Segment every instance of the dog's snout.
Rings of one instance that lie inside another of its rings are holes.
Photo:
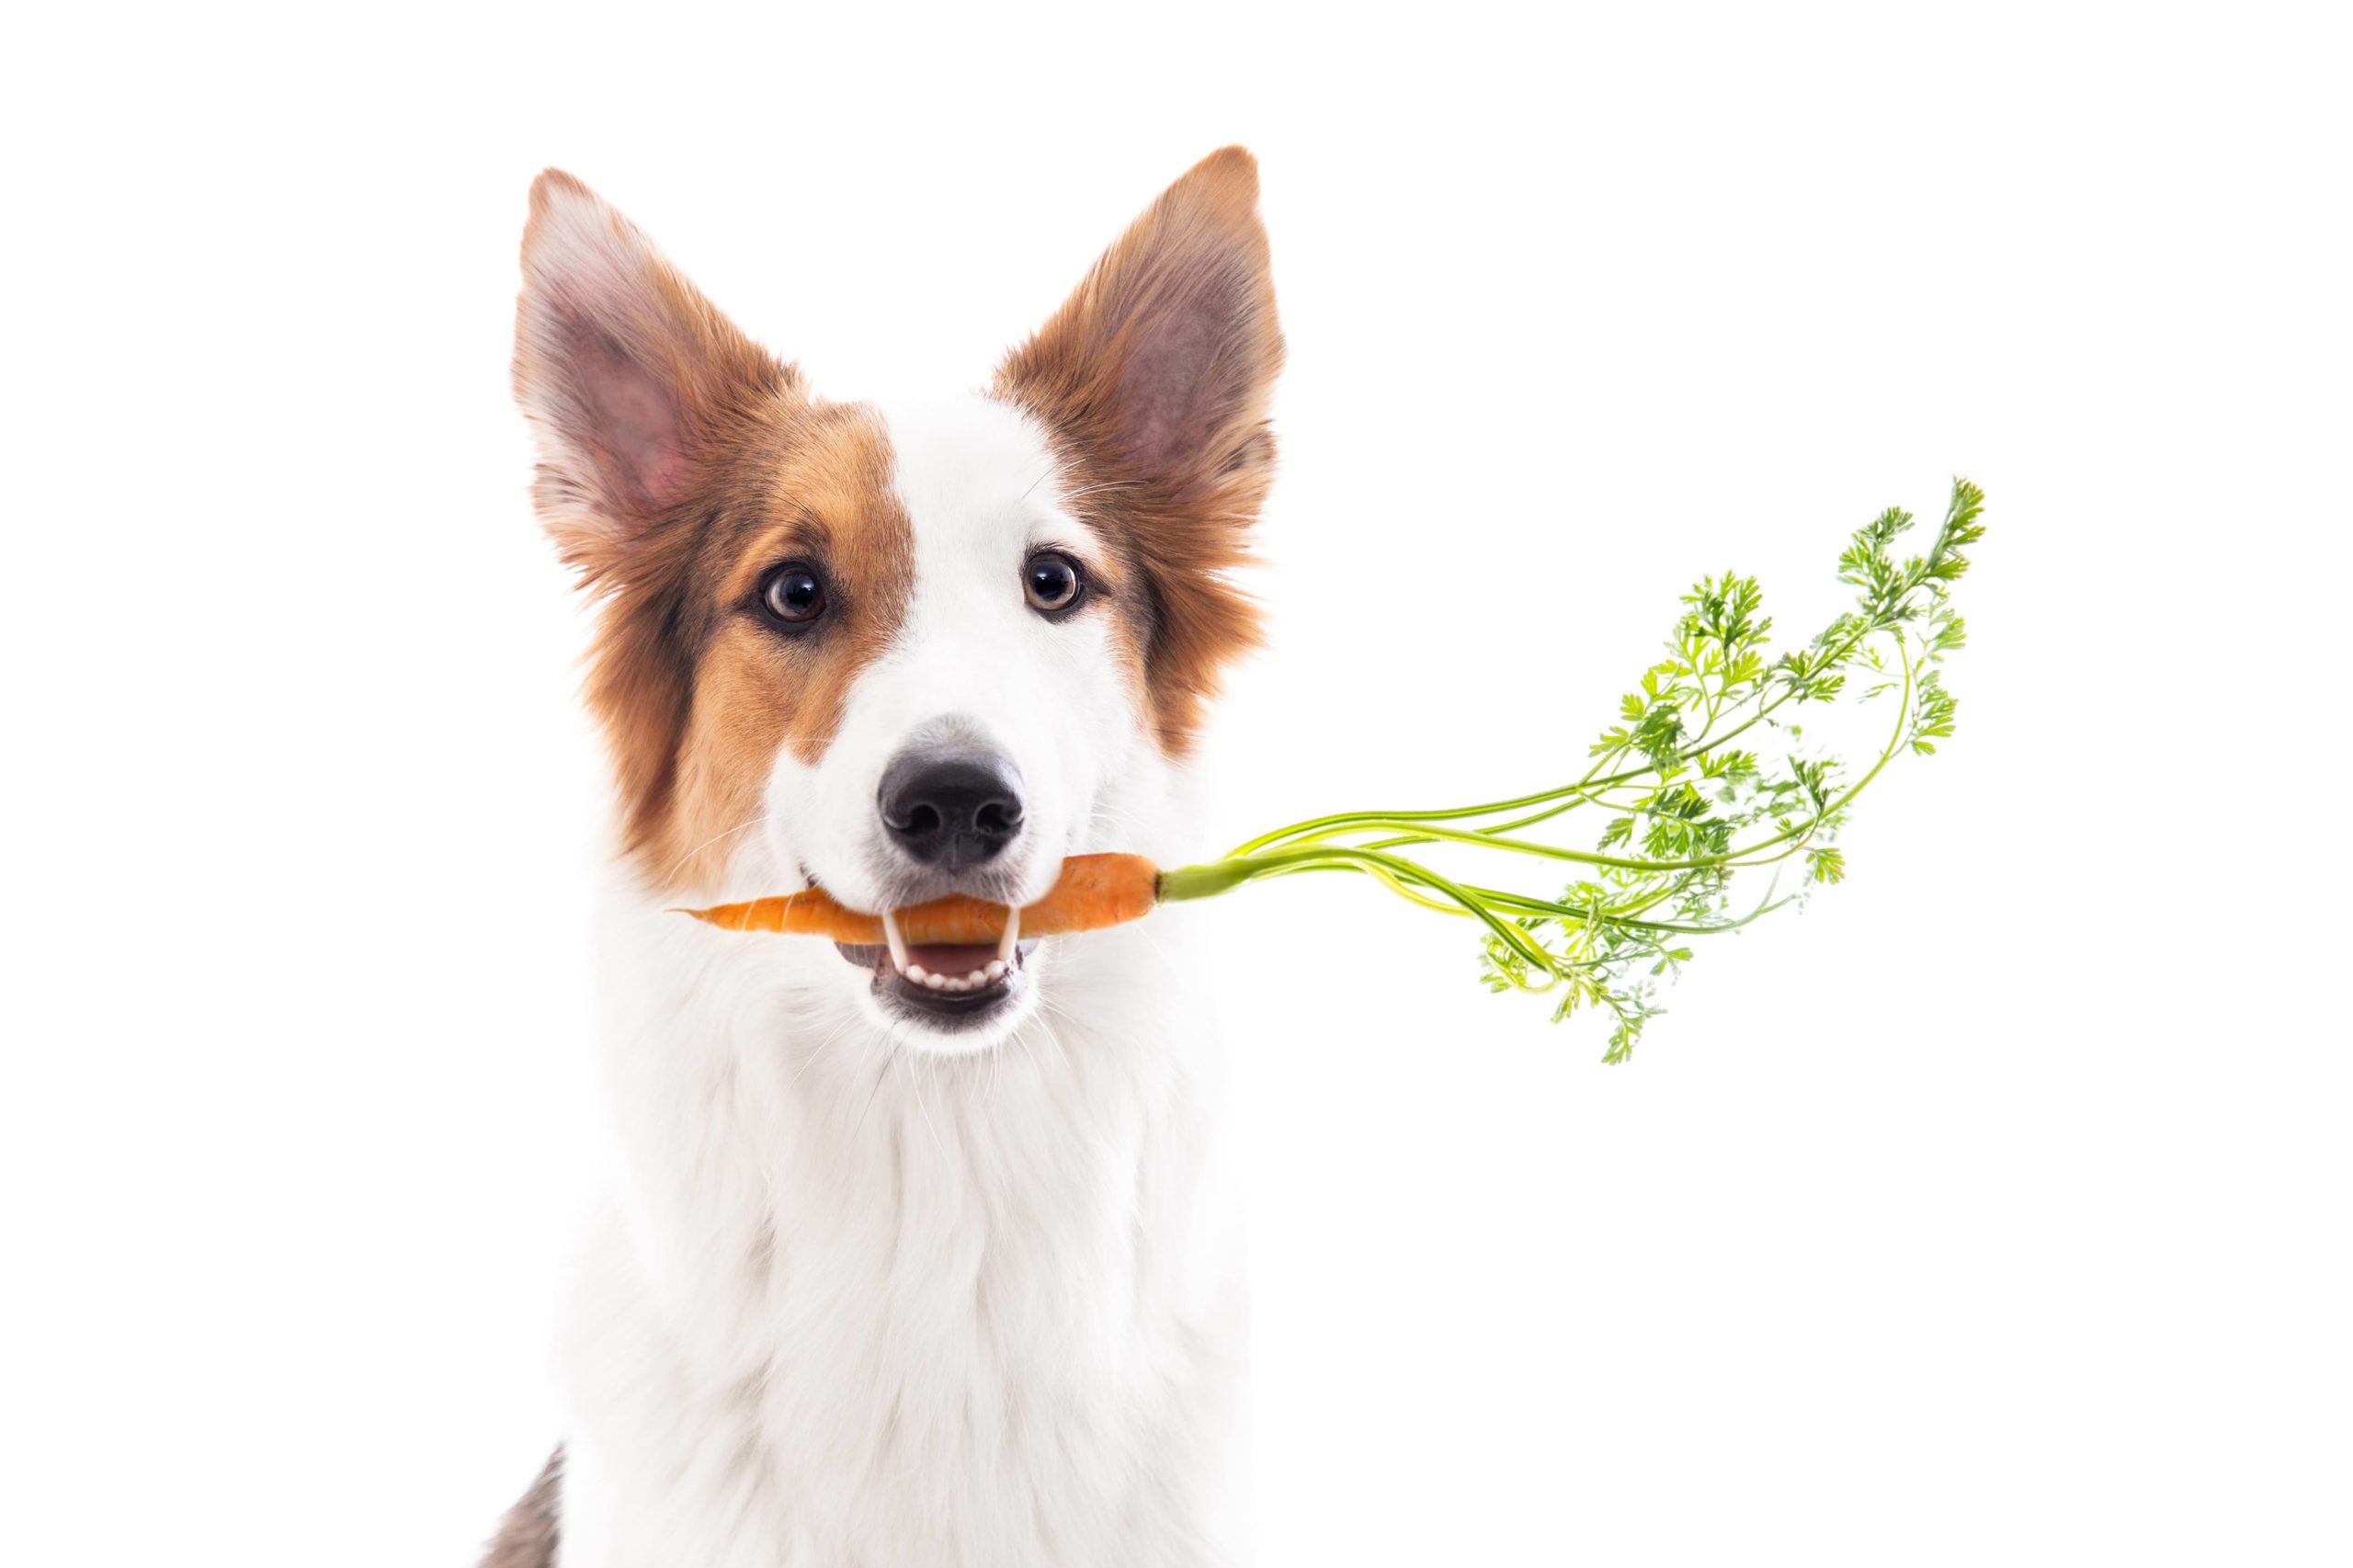
[[[985,862],[995,857],[1018,835],[1024,817],[1023,797],[1017,777],[1007,762],[991,754],[940,755],[916,752],[900,756],[886,771],[879,793],[879,812],[892,840],[916,860],[949,871]]]

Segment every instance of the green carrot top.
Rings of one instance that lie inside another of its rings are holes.
[[[1418,904],[1481,922],[1483,973],[1491,990],[1557,993],[1556,1021],[1585,1008],[1605,1010],[1613,1019],[1605,1061],[1623,1061],[1658,1012],[1657,985],[1693,956],[1688,938],[1733,930],[1843,878],[1847,864],[1835,841],[1854,802],[1900,752],[1927,755],[1954,732],[1955,702],[1942,683],[1943,661],[1965,641],[1949,593],[1970,565],[1964,551],[1982,538],[1983,491],[1957,479],[1944,520],[1927,553],[1898,559],[1892,550],[1914,517],[1892,507],[1856,533],[1838,561],[1838,579],[1857,590],[1857,603],[1801,647],[1770,655],[1757,581],[1733,573],[1705,578],[1686,596],[1664,659],[1646,670],[1574,782],[1517,798],[1449,810],[1344,812],[1303,821],[1252,838],[1220,859],[1160,874],[1162,900],[1208,897],[1251,881],[1310,870],[1357,871]],[[1884,743],[1857,776],[1836,756],[1799,755],[1800,717],[1810,705],[1895,697]],[[1444,876],[1408,851],[1437,845],[1568,864],[1576,878],[1550,897],[1516,892]],[[1603,817],[1592,849],[1571,848],[1527,832],[1586,808]],[[1764,892],[1734,902],[1736,872],[1769,867]]]

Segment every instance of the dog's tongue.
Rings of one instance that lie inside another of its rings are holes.
[[[961,977],[973,971],[984,969],[996,956],[995,946],[988,944],[915,944],[906,949],[910,966],[919,966],[932,973]]]

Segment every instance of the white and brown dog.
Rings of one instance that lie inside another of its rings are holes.
[[[1230,147],[1192,168],[1136,222],[985,391],[904,407],[830,403],[738,331],[609,206],[561,172],[538,180],[525,238],[515,379],[539,446],[538,512],[601,608],[587,687],[618,771],[620,858],[602,920],[600,1069],[616,1168],[562,1294],[556,1361],[564,1426],[558,1460],[505,1525],[489,1562],[583,1568],[944,1568],[956,1564],[1198,1564],[1239,1557],[1241,1282],[1214,1153],[1219,1057],[1172,918],[1018,949],[887,951],[711,929],[668,909],[820,884],[851,908],[883,912],[959,891],[1018,906],[1041,895],[1074,852],[1190,853],[1182,761],[1222,665],[1254,639],[1254,609],[1230,580],[1271,476],[1267,399],[1282,355],[1251,156]]]

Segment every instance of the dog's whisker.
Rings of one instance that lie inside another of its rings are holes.
[[[862,1021],[855,1011],[846,1014],[842,1022],[807,1053],[800,1066],[781,1087],[788,1094],[807,1074],[816,1062],[847,1034]]]
[[[1060,464],[1051,460],[1034,480],[1022,491],[1020,498],[1026,500],[1035,490],[1038,486],[1058,471]]]
[[[926,1106],[923,1086],[930,1075],[930,1065],[935,1053],[925,1052],[923,1061],[915,1070],[915,1081],[913,1096],[918,1112],[931,1136],[944,1167],[952,1163],[947,1145]]]
[[[730,828],[705,840],[688,851],[665,871],[662,880],[665,882],[702,852],[724,839],[731,837],[764,822],[767,816],[764,811]]]
[[[880,1093],[883,1080],[887,1077],[899,1052],[896,1040],[896,1028],[894,1025],[886,1035],[884,1058],[872,1087],[851,1131],[851,1140],[855,1142]]]
[[[1074,501],[1095,494],[1120,489],[1140,487],[1140,481],[1115,481],[1097,483],[1065,494],[1063,498],[1065,502]]]

